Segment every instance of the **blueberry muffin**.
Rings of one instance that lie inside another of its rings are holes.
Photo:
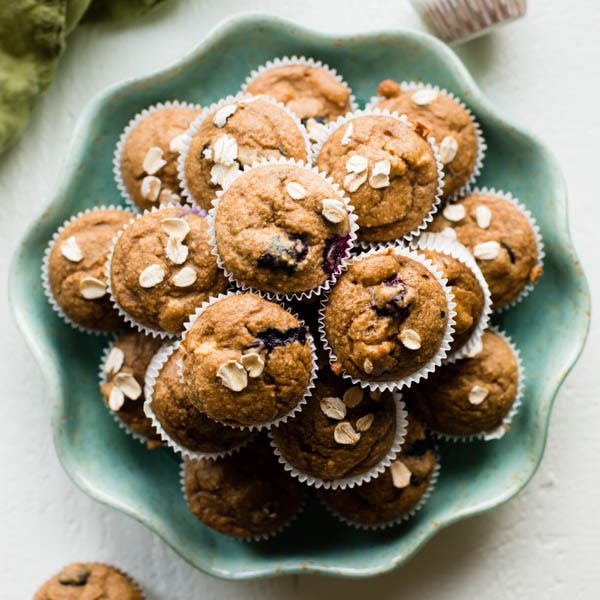
[[[537,283],[542,274],[541,259],[536,241],[536,236],[528,219],[514,203],[501,197],[486,193],[474,193],[463,198],[454,204],[449,205],[435,217],[429,228],[432,232],[443,232],[447,235],[455,238],[472,252],[488,284],[492,298],[492,306],[494,310],[501,309],[517,299],[526,287]]]
[[[366,242],[384,242],[403,237],[417,230],[438,203],[438,169],[433,150],[426,138],[409,125],[394,117],[382,113],[355,117],[339,126],[331,132],[321,147],[315,159],[316,166],[328,175],[346,191],[357,215],[360,228],[359,239]]]
[[[191,123],[201,112],[199,108],[182,105],[166,105],[157,109],[153,108],[138,121],[122,140],[122,151],[116,156],[119,163],[116,168],[128,196],[139,209],[146,210],[161,204],[179,202],[181,193],[177,173],[177,162],[182,146],[184,134]]]
[[[337,360],[331,365],[335,372],[344,372],[364,382],[395,381],[400,388],[404,379],[429,364],[440,350],[449,325],[449,308],[445,290],[427,266],[413,258],[389,249],[380,253],[358,256],[333,287],[323,312],[323,323],[325,338]]]
[[[265,438],[262,437],[234,455],[214,460],[198,459],[185,462],[184,479],[185,498],[192,513],[207,526],[221,533],[232,537],[245,539],[273,535],[297,515],[301,507],[303,489],[301,484],[284,471]]]
[[[143,407],[145,401],[143,388],[146,370],[152,358],[160,346],[160,341],[135,331],[129,331],[120,335],[111,347],[102,365],[102,376],[101,392],[106,405],[125,426],[129,430],[145,439],[150,450],[160,446],[161,442],[150,421],[145,415]]]
[[[308,167],[285,163],[261,165],[244,173],[222,194],[214,214],[216,246],[223,266],[239,283],[258,290],[280,294],[297,294],[317,289],[340,272],[342,260],[348,256],[351,248],[351,223],[347,205],[332,184]]]
[[[71,220],[50,244],[46,274],[51,299],[71,322],[82,327],[96,331],[110,331],[123,327],[123,321],[113,306],[107,290],[106,273],[106,257],[114,238],[122,227],[132,219],[132,213],[114,209],[95,209]]]
[[[158,352],[166,359],[159,368],[152,387],[149,402],[151,410],[165,432],[177,445],[191,452],[209,453],[210,454],[226,452],[236,448],[249,439],[251,435],[248,431],[227,427],[211,419],[202,412],[191,402],[181,381],[177,364],[181,357],[180,352],[171,347],[166,353],[164,349]]]
[[[406,115],[410,121],[422,123],[436,140],[444,168],[444,197],[452,197],[468,183],[476,167],[479,152],[477,131],[471,115],[461,104],[443,92],[427,87],[408,88],[404,89],[396,81],[386,80],[379,83],[378,94],[382,99],[375,107]]]
[[[223,103],[194,123],[189,131],[191,138],[188,151],[181,156],[180,163],[181,174],[193,202],[204,209],[209,210],[218,190],[226,188],[243,168],[263,159],[290,158],[307,162],[308,158],[306,131],[299,121],[271,99],[265,96],[255,97],[248,96]]]
[[[469,436],[491,433],[501,428],[517,397],[519,384],[519,369],[514,351],[505,339],[496,333],[488,330],[483,334],[481,350],[474,355],[443,366],[434,373],[424,382],[410,389],[405,396],[413,412],[428,426],[435,431],[452,436]]]
[[[144,596],[138,585],[126,574],[113,566],[97,563],[74,563],[65,567],[56,575],[47,581],[36,593],[33,600],[90,600],[94,599],[109,600],[144,600]]]
[[[383,460],[389,457],[395,446],[398,430],[404,423],[398,423],[396,402],[390,392],[368,392],[336,376],[326,368],[320,370],[316,387],[307,404],[297,416],[272,431],[271,436],[279,453],[288,464],[296,470],[298,476],[309,476],[309,483],[339,485],[341,480],[352,480],[357,483],[374,476]]]
[[[436,469],[436,457],[434,444],[421,424],[409,414],[406,438],[401,451],[389,467],[377,478],[360,486],[344,490],[326,490],[320,493],[326,503],[336,514],[353,523],[368,526],[379,526],[396,522],[407,517],[418,507],[431,485]]]
[[[228,284],[225,277],[218,267],[209,242],[209,228],[206,219],[190,208],[171,207],[160,209],[140,216],[125,229],[115,244],[110,266],[111,293],[114,300],[132,321],[152,333],[176,334],[182,331],[184,323],[195,308],[212,296],[225,291]]]
[[[263,94],[269,96],[282,103],[299,117],[305,125],[310,119],[320,123],[326,123],[344,115],[351,110],[351,92],[348,86],[338,78],[329,70],[317,64],[285,64],[272,66],[263,70],[253,77],[245,86],[245,92],[255,95]]]
[[[183,353],[183,372],[187,393],[198,408],[210,417],[227,425],[247,427],[268,425],[292,412],[303,399],[311,380],[313,363],[309,331],[300,321],[283,307],[253,294],[231,294],[211,304],[203,311],[186,333],[180,347]]]

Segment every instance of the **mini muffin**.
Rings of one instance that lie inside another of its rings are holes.
[[[426,139],[408,124],[391,115],[372,113],[352,118],[331,131],[316,155],[316,166],[346,190],[357,215],[360,228],[359,239],[366,242],[383,242],[401,238],[416,231],[438,204],[438,168],[433,149]]]
[[[113,566],[97,563],[74,563],[65,567],[56,575],[47,581],[35,594],[33,600],[89,600],[93,599],[112,600],[143,600],[144,596],[137,584],[126,574]]]
[[[502,428],[507,430],[509,426],[505,422],[517,398],[519,387],[519,367],[515,353],[507,341],[497,333],[487,330],[482,337],[482,348],[477,354],[443,366],[430,376],[426,381],[411,389],[406,396],[412,411],[428,426],[435,431],[452,436],[468,436],[492,433]]]
[[[446,206],[444,210],[435,217],[429,228],[432,232],[442,232],[457,239],[472,252],[490,288],[493,309],[498,310],[517,300],[524,290],[538,281],[542,274],[540,250],[536,241],[536,234],[532,227],[532,222],[516,204],[492,193],[474,193],[463,198],[456,203]]]
[[[180,380],[177,363],[181,358],[181,353],[171,348],[166,352],[162,349],[158,351],[162,358],[160,367],[150,390],[151,396],[148,400],[151,410],[163,429],[173,442],[183,449],[192,452],[212,454],[227,452],[238,447],[244,442],[248,440],[251,434],[247,431],[227,427],[209,418],[203,413],[190,401]],[[146,377],[148,381],[148,372]]]
[[[478,133],[472,116],[460,103],[446,94],[433,88],[423,86],[402,88],[401,85],[391,80],[385,80],[379,84],[378,93],[383,99],[375,108],[406,115],[410,121],[422,123],[433,135],[439,148],[440,158],[444,166],[444,197],[450,197],[460,191],[470,180],[477,166],[479,151]]]
[[[308,64],[278,64],[276,59],[273,66],[269,65],[250,76],[250,80],[245,87],[245,92],[255,95],[263,94],[269,96],[282,103],[293,112],[306,124],[310,118],[320,123],[330,122],[352,110],[351,97],[351,90],[335,73],[320,63]],[[312,61],[300,61],[308,63]],[[290,62],[294,62],[293,57]]]
[[[416,255],[394,249],[390,249],[378,253],[358,256],[332,289],[323,311],[322,328],[325,338],[337,360],[332,365],[334,372],[343,372],[362,382],[392,382],[396,388],[406,385],[406,378],[429,366],[436,356],[445,357],[442,346],[451,333],[450,310],[446,294],[450,294],[437,279],[432,270],[417,260]]]
[[[306,327],[293,315],[281,306],[253,294],[231,294],[214,302],[202,311],[185,334],[180,346],[183,352],[183,374],[188,394],[198,408],[212,418],[225,424],[245,427],[270,425],[294,411],[303,400],[312,378],[313,364],[310,335]]]
[[[193,123],[188,133],[191,138],[188,149],[182,153],[180,160],[180,174],[193,202],[206,210],[210,210],[217,191],[228,186],[244,166],[249,166],[262,159],[290,158],[307,162],[308,156],[306,132],[300,122],[280,105],[265,96],[256,97],[244,96],[225,101]]]
[[[117,329],[123,326],[123,321],[111,303],[106,284],[106,256],[117,233],[132,217],[131,213],[110,208],[108,209],[95,209],[76,217],[59,230],[49,245],[45,275],[48,281],[47,293],[52,304],[71,322],[84,328],[96,331],[108,331]]]
[[[228,284],[226,278],[218,268],[215,256],[211,253],[209,227],[206,219],[189,208],[177,207],[168,207],[149,212],[139,217],[125,229],[115,244],[110,265],[110,281],[112,298],[131,321],[153,334],[164,332],[174,334],[182,331],[184,322],[196,307],[213,295],[217,295],[225,290]]]
[[[478,267],[464,246],[439,234],[424,234],[419,240],[417,247],[419,251],[433,264],[446,280],[454,298],[456,314],[454,328],[454,338],[450,347],[450,355],[464,348],[467,343],[475,343],[473,335],[481,324],[480,331],[484,328],[487,323],[490,302],[489,291],[486,283]],[[440,240],[441,244],[436,244],[436,240]]]
[[[278,452],[294,476],[310,485],[330,487],[343,487],[361,484],[380,473],[399,448],[400,436],[404,430],[404,422],[397,420],[397,405],[391,392],[368,392],[334,375],[326,368],[319,371],[319,378],[314,391],[303,410],[294,418],[272,430],[271,435]]]
[[[407,433],[402,449],[396,459],[386,471],[375,479],[361,486],[343,490],[326,490],[321,493],[322,498],[334,513],[346,520],[356,524],[375,527],[396,523],[410,516],[414,510],[418,509],[431,485],[436,471],[436,457],[434,444],[421,424],[409,413]]]
[[[144,399],[143,387],[146,370],[152,358],[160,346],[161,341],[134,331],[129,331],[119,336],[106,356],[102,366],[101,379],[101,392],[107,406],[129,431],[145,439],[150,450],[161,446],[161,442],[150,421],[146,416],[143,409]]]
[[[321,287],[341,270],[343,260],[348,256],[355,235],[347,204],[332,184],[308,167],[286,163],[275,163],[258,166],[242,174],[219,198],[218,206],[214,210],[216,246],[224,269],[234,277],[239,284],[259,290],[279,294],[298,294]]]
[[[185,462],[184,481],[185,498],[192,513],[207,526],[226,535],[242,539],[270,536],[276,533],[296,516],[300,510],[303,492],[301,484],[284,471],[265,438],[261,437],[236,454],[214,460],[198,459]]]
[[[180,191],[177,173],[177,161],[182,147],[183,135],[191,123],[201,112],[199,108],[187,105],[169,104],[155,106],[141,113],[139,117],[132,122],[123,135],[117,151],[115,169],[118,183],[122,182],[126,195],[136,206],[143,210],[149,209],[159,204],[179,202],[180,198]]]

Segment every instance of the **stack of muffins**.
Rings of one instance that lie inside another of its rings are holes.
[[[355,527],[382,528],[405,521],[423,505],[435,486],[440,458],[434,439],[495,439],[505,434],[521,401],[524,374],[517,349],[505,334],[489,326],[490,315],[522,301],[542,274],[543,247],[536,223],[524,206],[507,192],[474,188],[486,148],[480,127],[464,104],[449,92],[422,83],[384,81],[364,110],[358,110],[349,86],[332,68],[310,59],[294,57],[273,60],[250,74],[241,92],[205,108],[181,102],[158,104],[135,115],[117,143],[114,160],[114,176],[129,209],[102,206],[74,216],[57,231],[47,248],[42,276],[49,302],[64,321],[85,332],[118,332],[105,350],[100,363],[100,389],[108,409],[120,426],[151,448],[168,446],[182,456],[182,491],[192,513],[207,526],[238,539],[259,540],[276,534],[300,512],[307,487],[313,487],[333,515]]]

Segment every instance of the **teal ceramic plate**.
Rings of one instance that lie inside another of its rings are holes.
[[[136,518],[158,534],[188,561],[206,572],[223,578],[244,579],[288,573],[311,572],[347,576],[367,576],[388,571],[412,556],[440,527],[489,509],[513,497],[532,476],[542,456],[552,404],[560,384],[575,361],[584,343],[589,317],[589,298],[586,282],[569,238],[565,185],[555,159],[537,139],[506,119],[483,95],[456,56],[444,44],[424,34],[402,31],[340,37],[313,32],[269,16],[249,14],[234,17],[210,34],[193,53],[162,73],[110,89],[89,106],[76,131],[58,189],[46,211],[35,221],[16,253],[11,274],[11,300],[16,318],[44,373],[53,407],[52,423],[57,452],[68,474],[87,494]],[[367,102],[382,78],[421,79],[447,88],[467,101],[482,124],[490,148],[479,184],[512,190],[536,215],[545,239],[547,254],[545,274],[535,292],[500,320],[521,349],[528,376],[524,404],[509,433],[499,442],[449,445],[442,448],[443,467],[437,490],[425,508],[405,526],[380,533],[361,533],[339,524],[315,503],[287,532],[270,542],[251,545],[231,540],[204,527],[189,514],[178,488],[178,461],[167,449],[150,453],[116,427],[100,400],[95,378],[103,340],[75,332],[56,317],[43,295],[39,275],[43,251],[54,230],[73,213],[99,203],[120,202],[111,171],[112,150],[123,127],[138,110],[157,101],[179,99],[207,104],[238,90],[248,71],[274,56],[297,53],[320,58],[339,70],[352,86],[359,102]]]

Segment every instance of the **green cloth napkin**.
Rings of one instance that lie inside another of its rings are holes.
[[[17,141],[26,126],[38,98],[50,85],[60,58],[66,47],[66,37],[82,19],[92,21],[120,20],[140,16],[167,0],[0,0],[0,154]]]

